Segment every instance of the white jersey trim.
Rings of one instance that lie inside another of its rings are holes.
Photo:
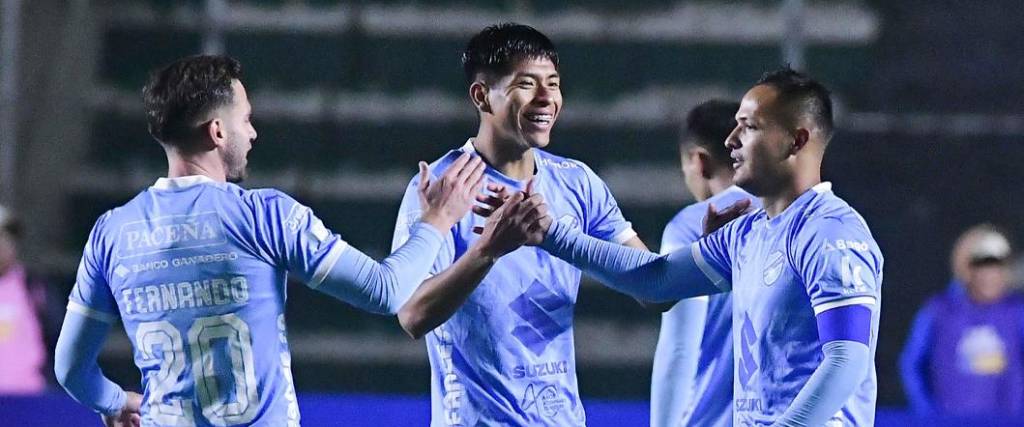
[[[326,278],[349,245],[346,241],[340,239],[331,249],[317,268],[311,280],[307,285],[312,289],[316,289]]]
[[[160,190],[177,190],[201,184],[208,183],[216,184],[217,182],[207,176],[201,175],[190,175],[192,176],[187,176],[171,178],[161,177],[153,184],[152,188]]]
[[[873,306],[876,302],[875,298],[870,296],[861,296],[823,303],[813,307],[815,315],[821,314],[822,312],[841,307],[852,305],[860,305]]]
[[[818,193],[823,193],[828,192],[832,190],[832,183],[828,181],[824,181],[819,183],[812,187],[813,190]]]
[[[707,263],[702,254],[700,248],[699,241],[691,244],[691,253],[694,260],[698,267],[703,273],[712,283],[717,288],[725,292],[731,291],[731,283],[721,275],[711,266]]]
[[[95,320],[110,324],[115,323],[117,319],[117,316],[94,309],[88,307],[74,301],[69,301],[66,310],[77,313]]]
[[[619,233],[614,236],[612,240],[613,242],[621,245],[625,243],[638,235],[638,233],[630,227],[625,229]]]

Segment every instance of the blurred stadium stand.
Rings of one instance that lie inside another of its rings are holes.
[[[778,1],[591,1],[585,9],[570,1],[400,1],[396,0],[128,1],[75,1],[70,8],[36,5],[26,8],[27,50],[48,49],[62,58],[26,60],[25,86],[39,83],[23,114],[48,112],[24,125],[20,135],[26,143],[18,202],[48,224],[36,226],[32,248],[40,263],[60,271],[69,290],[81,248],[97,215],[127,200],[166,171],[162,152],[146,131],[139,92],[149,70],[182,56],[212,49],[237,57],[244,65],[259,138],[250,156],[251,186],[279,187],[314,208],[327,224],[354,245],[377,257],[387,254],[399,201],[417,160],[433,160],[475,133],[475,116],[467,97],[458,55],[471,33],[506,19],[534,25],[551,36],[560,51],[565,107],[549,151],[585,161],[604,177],[643,240],[657,249],[664,223],[689,200],[677,167],[676,128],[687,108],[712,96],[739,97],[764,71],[780,66],[786,27]],[[834,88],[839,102],[840,131],[826,158],[825,176],[867,218],[887,258],[881,342],[878,357],[880,406],[903,404],[895,363],[912,314],[927,295],[946,286],[948,247],[958,231],[975,222],[992,221],[1020,235],[1019,213],[1024,207],[1024,177],[1016,172],[1024,161],[1024,118],[1018,115],[1022,85],[998,71],[1022,68],[1020,46],[989,54],[973,48],[992,41],[1009,43],[1016,22],[954,2],[807,1],[804,25],[806,70]],[[423,344],[403,337],[394,319],[364,314],[299,286],[291,286],[288,307],[296,386],[307,391],[426,393],[429,375]],[[585,280],[577,308],[576,337],[581,389],[585,396],[646,399],[658,319],[627,298]],[[109,375],[138,383],[126,338],[118,338],[103,353]],[[986,23],[988,31],[974,31],[977,25],[946,26],[959,16]],[[1012,89],[972,90],[986,80],[1006,83]],[[952,77],[932,78],[934,67],[953,67]],[[1019,12],[1019,1],[994,1]],[[940,35],[951,43],[932,43]]]

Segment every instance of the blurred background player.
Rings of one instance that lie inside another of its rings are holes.
[[[831,184],[821,181],[821,161],[833,131],[832,103],[829,91],[815,80],[788,68],[765,74],[744,96],[736,116],[737,125],[727,141],[735,170],[734,183],[762,199],[763,208],[720,226],[723,220],[734,217],[743,200],[725,213],[709,211],[704,231],[719,229],[695,242],[690,248],[659,256],[595,240],[547,217],[526,226],[531,235],[528,244],[536,244],[586,270],[608,286],[640,299],[656,302],[733,291],[734,363],[734,424],[742,425],[814,426],[827,425],[873,426],[877,385],[873,359],[877,342],[883,258],[861,215],[831,191]]]
[[[51,335],[55,337],[53,321],[60,316],[53,313],[55,304],[48,304],[48,287],[43,281],[28,272],[19,257],[18,242],[21,235],[21,224],[13,212],[0,205],[0,395],[21,395],[42,394],[46,389],[48,376],[44,372],[48,370],[49,350],[52,345]]]
[[[413,337],[425,336],[432,373],[431,378],[432,426],[459,425],[585,425],[585,415],[578,391],[573,336],[573,313],[579,287],[580,271],[537,248],[517,248],[523,241],[496,246],[486,230],[480,237],[473,230],[482,224],[482,218],[467,215],[448,234],[431,276],[398,314],[404,329]],[[432,174],[443,173],[460,153],[473,153],[486,161],[486,177],[491,191],[515,190],[513,205],[525,197],[521,191],[533,186],[519,214],[534,218],[540,214],[529,205],[542,193],[558,221],[600,239],[644,248],[603,181],[584,163],[543,152],[562,107],[558,54],[549,38],[529,26],[508,23],[485,28],[469,41],[462,58],[470,96],[481,122],[476,136],[432,165]],[[408,234],[408,218],[416,217],[421,208],[414,191],[418,184],[418,177],[411,182],[398,214],[394,243],[400,246]],[[438,299],[432,289],[461,290],[466,303],[461,306],[452,298]]]
[[[681,300],[662,315],[661,327],[654,359],[651,383],[651,427],[702,426],[732,426],[733,357],[731,292],[712,295]],[[724,143],[736,124],[734,116],[740,103],[721,100],[711,100],[698,105],[688,113],[680,142],[681,163],[686,186],[697,202],[681,210],[667,225],[662,238],[661,254],[687,248],[703,234],[702,223],[709,206],[726,207],[742,199],[754,200],[753,196],[733,184],[732,160]]]
[[[932,297],[918,313],[901,358],[901,371],[907,396],[915,413],[927,415],[968,415],[1001,414],[1013,416],[1024,415],[1024,297],[1011,287],[1011,246],[1004,235],[989,225],[980,225],[967,230],[958,241],[954,251],[954,263],[958,260],[957,255],[966,255],[967,264],[962,267],[962,282],[949,290]]]
[[[446,173],[431,183],[421,162],[422,179],[413,192],[425,206],[413,225],[406,243],[379,264],[328,230],[311,210],[276,189],[246,190],[234,184],[246,176],[247,155],[257,137],[238,61],[224,56],[195,56],[181,59],[153,73],[143,92],[150,133],[165,148],[169,173],[126,204],[99,217],[85,248],[56,351],[56,377],[73,398],[102,414],[107,425],[261,425],[299,425],[284,315],[286,277],[291,273],[315,289],[373,313],[395,313],[427,273],[442,243],[442,234],[467,212],[482,183],[483,164],[467,155],[457,158]],[[133,346],[146,397],[124,391],[101,374],[96,359],[110,327],[120,317]]]

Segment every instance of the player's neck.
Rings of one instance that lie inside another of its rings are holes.
[[[487,164],[504,175],[517,180],[524,181],[534,176],[536,166],[531,148],[522,146],[514,142],[500,141],[490,135],[480,132],[473,140],[473,146]]]
[[[797,174],[792,181],[780,187],[778,191],[772,194],[761,195],[763,208],[769,218],[775,218],[783,212],[798,198],[813,187],[821,182],[820,175],[820,170],[813,173]]]
[[[729,188],[734,185],[732,174],[716,174],[707,181],[709,190],[712,196],[720,194]]]
[[[226,182],[226,173],[224,169],[223,164],[214,152],[210,152],[196,155],[186,155],[171,150],[167,151],[168,161],[168,178],[174,178],[199,175],[205,176],[218,182]]]

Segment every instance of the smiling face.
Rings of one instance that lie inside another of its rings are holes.
[[[749,90],[743,98],[735,117],[737,125],[726,141],[733,161],[734,175],[734,182],[752,194],[762,196],[773,194],[792,180],[794,166],[792,160],[795,140],[783,105],[779,102],[777,90],[767,85],[758,85]]]
[[[493,128],[498,139],[513,142],[525,149],[532,148],[543,148],[549,144],[551,131],[562,107],[562,98],[558,70],[551,60],[545,57],[523,59],[516,62],[509,74],[493,82],[488,88],[486,95],[489,111],[484,111],[480,118]]]

